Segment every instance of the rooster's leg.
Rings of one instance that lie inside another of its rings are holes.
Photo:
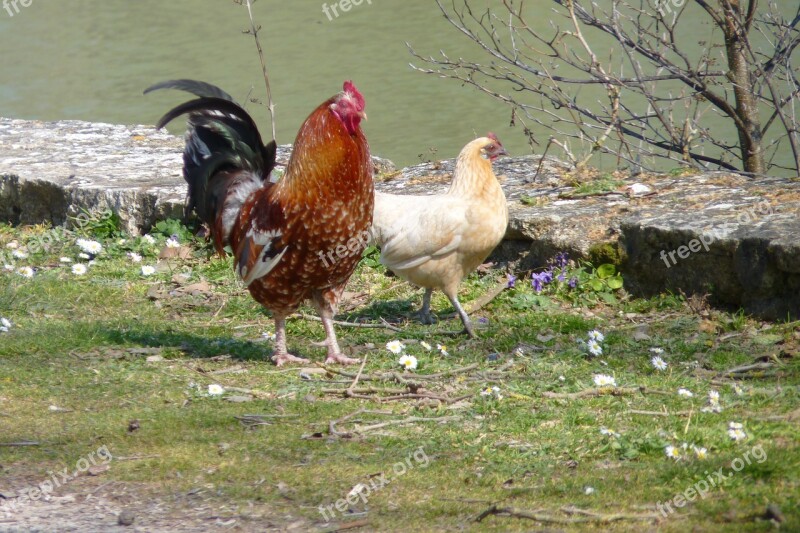
[[[275,350],[272,359],[276,364],[278,366],[288,363],[309,363],[309,359],[300,358],[288,353],[286,345],[285,316],[275,313],[274,316],[276,330],[275,337]]]
[[[323,291],[315,291],[312,294],[312,300],[319,314],[326,333],[326,342],[328,354],[326,361],[327,364],[355,364],[360,363],[360,360],[347,357],[342,354],[339,347],[333,323],[333,319],[339,296],[344,287],[343,286],[337,289],[331,289]]]
[[[471,322],[466,312],[461,305],[456,295],[448,295],[449,300],[458,313],[464,326],[466,332],[470,338],[477,338],[472,327]]]
[[[433,289],[428,287],[425,291],[423,298],[423,303],[422,307],[419,312],[419,319],[422,324],[433,324],[433,319],[431,315],[430,309],[430,305]]]

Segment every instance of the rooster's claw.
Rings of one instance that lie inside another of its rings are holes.
[[[272,356],[272,361],[275,362],[276,366],[281,366],[287,363],[310,363],[310,360],[308,359],[297,357],[288,353],[284,353],[282,354],[276,354]]]
[[[327,364],[341,364],[346,365],[357,364],[361,362],[361,360],[347,357],[340,353],[338,354],[329,354],[325,362]]]

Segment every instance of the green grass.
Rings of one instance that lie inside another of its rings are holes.
[[[142,276],[141,264],[154,264],[165,239],[161,235],[154,246],[135,238],[109,238],[86,275],[76,277],[58,257],[78,255],[72,238],[16,263],[39,267],[33,279],[0,272],[0,315],[14,322],[9,333],[0,333],[0,443],[38,441],[38,447],[0,447],[3,483],[19,489],[36,483],[105,445],[115,458],[97,483],[114,480],[156,495],[178,495],[200,490],[213,502],[265,509],[280,526],[301,519],[307,528],[328,529],[317,508],[334,505],[359,483],[375,485],[381,472],[391,481],[343,516],[337,510],[335,523],[366,519],[368,530],[407,531],[529,531],[540,525],[578,531],[590,529],[593,524],[542,524],[503,515],[473,520],[493,504],[565,520],[583,517],[562,511],[569,506],[604,515],[654,514],[656,502],[668,502],[719,469],[732,474],[722,487],[658,520],[621,520],[599,526],[614,531],[664,530],[769,531],[774,526],[761,518],[770,502],[781,506],[787,531],[800,529],[796,498],[800,490],[800,431],[797,426],[800,377],[797,324],[765,324],[741,315],[713,311],[705,318],[692,313],[679,297],[667,295],[645,300],[620,295],[615,306],[577,307],[557,292],[536,299],[537,304],[521,309],[518,302],[533,291],[522,278],[472,317],[485,319],[474,342],[447,334],[461,328],[456,319],[422,327],[412,316],[421,301],[421,291],[386,275],[380,266],[361,264],[347,291],[371,295],[339,318],[377,322],[382,317],[399,324],[403,330],[337,328],[342,346],[360,358],[368,354],[365,376],[399,370],[397,359],[384,345],[399,338],[420,361],[417,376],[477,365],[476,369],[424,383],[429,393],[450,398],[472,395],[453,405],[413,400],[380,402],[324,393],[322,389],[347,388],[352,379],[332,374],[299,375],[299,369],[276,369],[269,360],[271,343],[260,334],[274,329],[270,319],[234,278],[230,260],[211,258],[203,244],[194,243],[191,258],[162,260],[156,275]],[[324,359],[321,324],[293,318],[288,325],[289,350],[317,361]],[[329,435],[329,423],[363,408],[392,414],[364,413],[337,426],[340,432],[407,417],[450,417],[447,421],[392,425],[344,439]],[[736,381],[743,393],[718,373],[761,357],[780,357],[774,369]],[[611,388],[589,397],[547,397],[594,389],[593,374],[612,374],[620,390],[640,387],[645,391],[614,395]],[[475,300],[503,279],[498,273],[471,276],[461,289],[462,302]],[[0,244],[30,242],[48,228],[0,228]],[[707,448],[708,458],[668,459],[664,447],[685,443]],[[594,328],[604,332],[603,356],[590,358],[577,342]],[[246,414],[280,415],[266,425],[247,428],[234,417]],[[722,413],[701,412],[710,389],[720,392]],[[663,348],[668,368],[660,373],[649,363],[653,347]],[[749,438],[736,443],[726,433],[730,422],[741,422]],[[436,294],[432,308],[442,316],[452,312],[444,296]],[[210,383],[238,389],[215,398],[207,394]],[[175,290],[204,280],[209,285],[194,295]],[[359,387],[402,388],[397,382],[362,382]],[[133,250],[144,255],[143,263],[135,264],[125,254]],[[732,469],[746,453],[752,459],[734,474]],[[502,399],[479,391],[497,385]],[[252,397],[246,404],[229,402],[231,395]],[[680,387],[693,391],[693,399],[677,396]],[[601,426],[614,430],[619,437],[601,435]],[[436,343],[447,345],[447,357],[436,352]],[[137,419],[140,429],[129,432],[129,421]],[[435,349],[427,352],[417,341],[428,341]],[[663,412],[669,416],[630,412]]]

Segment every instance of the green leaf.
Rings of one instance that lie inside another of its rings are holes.
[[[618,303],[617,299],[613,294],[605,292],[600,292],[599,295],[600,299],[601,299],[606,303],[610,305],[614,305]]]
[[[613,276],[617,270],[613,264],[602,264],[597,269],[597,274],[599,278],[604,279]]]
[[[594,291],[599,292],[603,290],[604,288],[604,284],[598,279],[593,279],[589,281],[589,285]]]
[[[607,281],[608,287],[613,290],[617,290],[623,288],[623,281],[621,276],[617,274],[617,276],[609,278]]]

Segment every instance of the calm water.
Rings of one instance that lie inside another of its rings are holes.
[[[67,119],[152,124],[164,111],[185,97],[173,91],[143,97],[142,90],[152,83],[170,78],[187,77],[213,82],[243,102],[251,89],[258,98],[265,94],[253,38],[241,33],[248,25],[246,9],[227,0],[35,0],[12,17],[0,9],[0,115],[44,120]],[[324,13],[322,0],[261,0],[255,4],[256,19],[262,26],[262,41],[266,51],[277,110],[278,142],[291,143],[300,124],[316,105],[339,90],[344,79],[353,79],[366,97],[369,120],[364,127],[374,153],[389,158],[402,165],[413,164],[423,158],[453,157],[465,143],[479,134],[494,130],[512,154],[531,153],[520,129],[509,127],[510,112],[505,106],[458,83],[416,73],[407,64],[413,60],[404,43],[409,42],[421,53],[436,54],[442,48],[452,56],[477,57],[473,45],[446,22],[432,0],[366,0],[330,21]],[[266,139],[269,135],[267,109],[252,104],[247,106],[258,122]],[[529,8],[549,13],[551,0],[529,0]],[[473,6],[499,5],[497,1],[474,0]],[[537,137],[544,144],[549,134],[541,132]],[[536,21],[546,25],[548,16],[539,16]],[[171,131],[183,131],[178,121]]]

